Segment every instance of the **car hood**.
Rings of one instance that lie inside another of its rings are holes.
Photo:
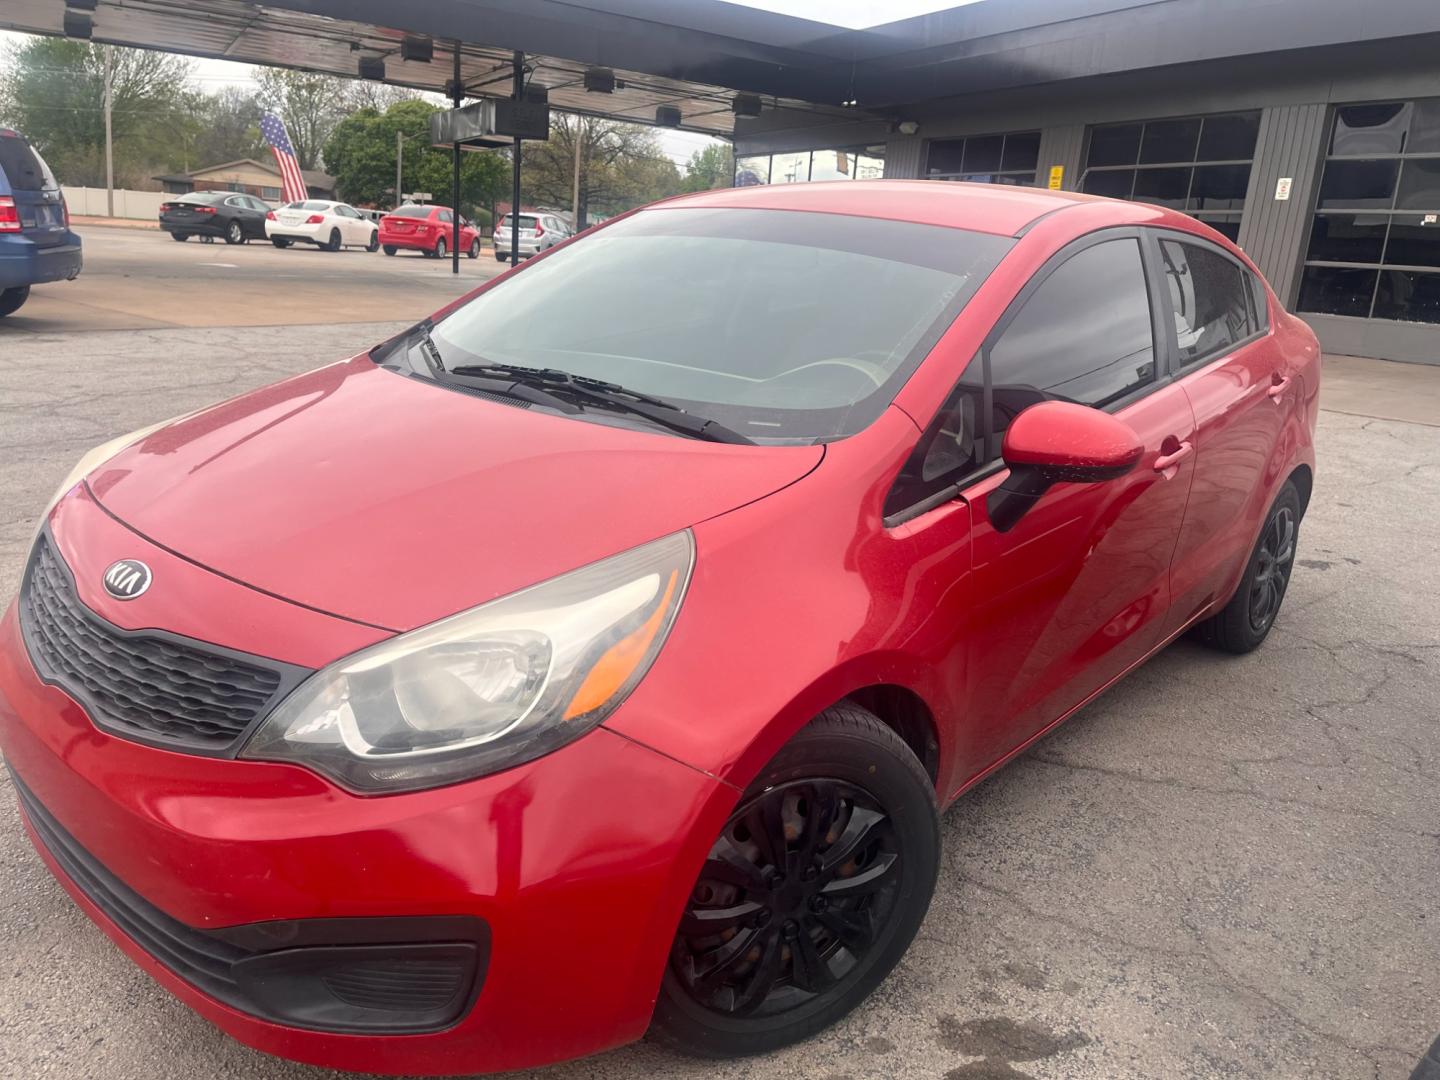
[[[381,369],[362,356],[268,387],[173,422],[147,435],[89,475],[90,490],[111,514],[162,547],[245,584],[325,612],[395,630],[411,629],[752,502],[801,478],[821,461],[823,446],[773,447],[719,444],[602,425],[486,400]]]

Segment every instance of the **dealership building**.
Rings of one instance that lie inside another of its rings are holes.
[[[758,9],[759,0],[410,0],[16,0],[0,5],[0,28],[56,34],[373,79],[470,98],[538,95],[550,108],[703,133],[735,141],[737,184],[783,183],[881,177],[1048,186],[1162,204],[1189,212],[1237,241],[1265,272],[1284,304],[1311,322],[1328,352],[1440,364],[1440,0],[936,0],[889,0],[868,9],[898,16],[934,7],[929,13],[854,29]],[[823,18],[846,5],[815,3]]]
[[[1238,242],[1265,272],[1283,303],[1313,325],[1327,352],[1440,364],[1440,3],[1435,0],[1170,0],[1158,3],[1135,0],[985,0],[956,9],[844,35],[857,55],[852,100],[870,116],[847,118],[776,109],[736,121],[737,184],[874,177],[1047,186],[1154,203],[1187,211]]]

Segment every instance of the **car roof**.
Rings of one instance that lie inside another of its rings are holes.
[[[1042,216],[1079,204],[1091,204],[1103,200],[1077,193],[1005,185],[924,180],[860,180],[753,186],[713,190],[668,200],[651,209],[715,207],[813,211],[932,224],[1013,237]],[[1128,217],[1117,209],[1117,221]]]

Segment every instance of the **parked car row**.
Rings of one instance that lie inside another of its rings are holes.
[[[252,240],[268,239],[280,249],[304,242],[332,252],[345,247],[362,247],[369,251],[382,250],[389,257],[403,250],[416,250],[431,258],[446,258],[455,243],[455,216],[451,208],[433,205],[406,205],[389,212],[362,210],[334,200],[308,199],[273,209],[257,197],[239,193],[209,191],[184,194],[161,205],[159,218],[161,227],[180,243],[194,237],[236,245]],[[521,213],[518,241],[519,256],[523,259],[540,253],[574,234],[572,228],[558,215],[543,213]],[[460,219],[459,249],[472,259],[478,258],[483,245],[479,227],[462,215]],[[496,258],[502,262],[511,257],[510,216],[506,215],[497,231]]]

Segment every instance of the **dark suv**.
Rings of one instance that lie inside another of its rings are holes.
[[[81,240],[69,227],[69,214],[57,181],[42,158],[17,131],[0,127],[0,317],[11,315],[23,305],[33,284],[73,279],[80,273],[83,263]]]

